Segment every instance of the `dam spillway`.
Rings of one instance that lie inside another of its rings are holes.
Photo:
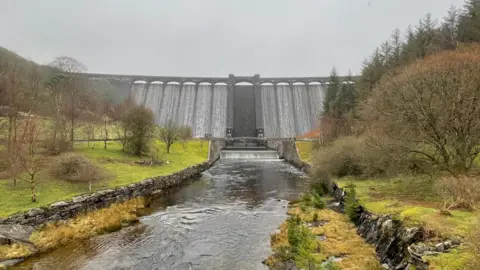
[[[84,74],[91,79],[107,79],[116,85],[123,84],[128,91],[130,98],[138,105],[151,109],[155,115],[155,121],[160,126],[171,120],[180,125],[186,125],[192,128],[194,137],[203,137],[207,135],[218,138],[222,138],[227,136],[238,137],[290,138],[300,136],[310,131],[318,128],[318,119],[323,110],[323,103],[328,77],[281,78],[262,78],[258,75],[250,77],[239,77],[231,75],[227,78],[171,77],[124,75],[92,74]]]

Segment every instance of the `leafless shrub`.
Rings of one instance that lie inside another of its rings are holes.
[[[444,201],[444,210],[449,210],[454,208],[477,209],[480,203],[480,177],[476,176],[467,176],[463,175],[458,177],[450,176],[442,177],[436,184],[440,195]]]
[[[90,192],[92,188],[92,183],[98,181],[106,179],[107,177],[106,173],[102,169],[95,165],[88,159],[82,156],[74,154],[69,153],[58,156],[50,167],[50,173],[59,179],[78,183],[88,183]]]

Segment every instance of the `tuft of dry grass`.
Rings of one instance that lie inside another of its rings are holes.
[[[48,251],[65,245],[74,240],[85,239],[95,235],[119,230],[125,225],[129,224],[138,220],[138,210],[144,207],[144,200],[140,198],[136,198],[126,202],[115,204],[107,208],[88,213],[77,217],[66,222],[60,222],[49,224],[39,231],[33,233],[30,239],[37,247],[41,251]]]
[[[15,243],[16,244],[8,245],[0,245],[0,261],[3,260],[25,257],[32,255],[32,252],[27,246]]]
[[[297,216],[304,222],[312,222],[316,216],[319,221],[326,222],[323,226],[309,228],[314,235],[322,235],[326,237],[325,241],[316,240],[319,247],[319,252],[317,256],[321,260],[325,260],[332,256],[345,258],[341,261],[336,263],[341,269],[382,269],[376,257],[375,248],[366,243],[357,233],[356,227],[349,220],[346,216],[329,209],[319,209],[309,208],[304,211],[297,205],[292,205],[287,214]],[[272,249],[278,249],[282,247],[288,246],[288,226],[286,221],[280,225],[280,232],[271,236],[271,243]],[[277,259],[271,256],[267,260],[267,265],[274,265]]]

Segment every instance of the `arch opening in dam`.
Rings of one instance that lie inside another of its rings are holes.
[[[325,88],[328,77],[262,78],[258,75],[250,77],[238,77],[234,75],[225,78],[175,77],[124,75],[93,74],[83,74],[91,79],[105,79],[122,88],[136,104],[150,108],[155,115],[155,120],[158,125],[162,125],[171,120],[180,125],[191,126],[194,137],[212,136],[218,138],[229,136],[236,137],[251,137],[290,138],[300,136],[317,128],[319,115],[322,113]],[[341,78],[342,83],[353,83]]]

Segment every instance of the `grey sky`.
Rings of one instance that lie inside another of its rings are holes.
[[[50,62],[55,56],[66,55],[74,57],[86,64],[90,72],[130,74],[190,76],[217,76],[224,77],[231,73],[248,76],[258,72],[262,76],[326,76],[334,65],[344,74],[350,69],[357,74],[364,58],[372,53],[375,47],[388,38],[394,28],[404,29],[410,24],[414,24],[429,11],[436,18],[441,19],[452,4],[458,7],[463,5],[463,0],[283,0],[135,0],[0,0],[0,45],[12,50],[23,56],[42,64]]]

